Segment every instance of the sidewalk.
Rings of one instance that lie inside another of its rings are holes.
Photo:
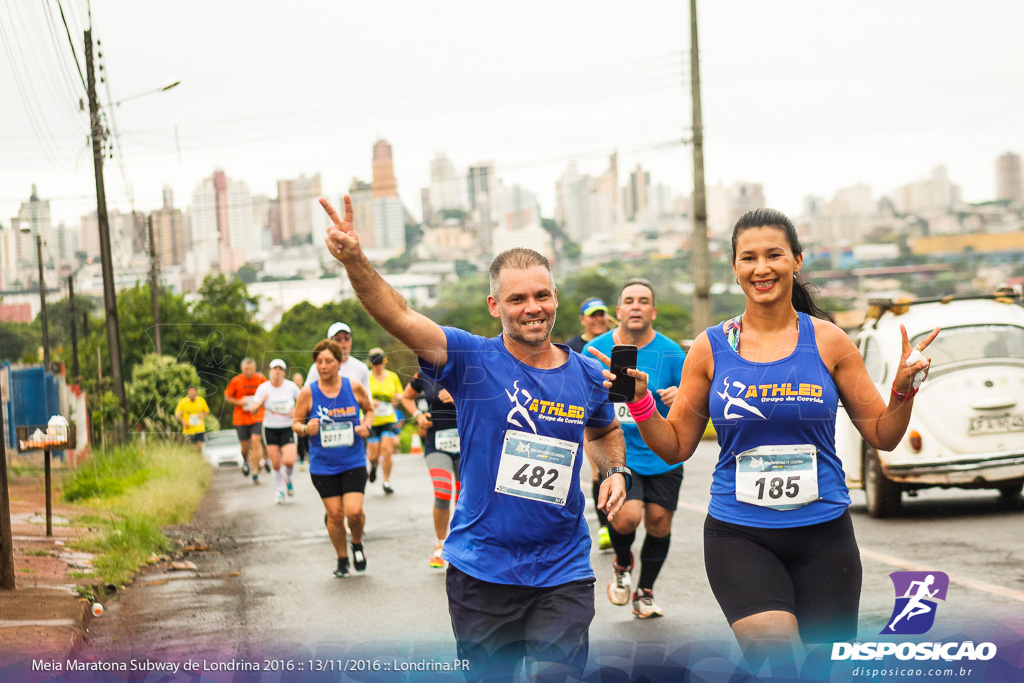
[[[78,515],[96,511],[71,505],[53,504],[53,537],[46,537],[45,494],[41,475],[37,477],[20,477],[10,479],[11,518],[16,588],[12,590],[0,590],[0,666],[38,656],[63,660],[77,646],[92,620],[90,602],[81,597],[76,589],[81,586],[91,589],[96,580],[88,578],[74,579],[70,573],[89,571],[91,556],[70,549],[74,541],[89,533],[89,529],[69,526]]]

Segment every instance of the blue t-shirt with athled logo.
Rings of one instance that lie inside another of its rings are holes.
[[[657,390],[677,387],[680,382],[685,353],[679,345],[657,331],[653,340],[637,351],[637,368],[648,374],[648,385],[655,400],[657,410],[663,417],[668,415],[669,407],[663,403]],[[615,405],[616,413],[623,429],[626,445],[627,466],[634,472],[645,475],[658,475],[677,468],[682,468],[682,463],[669,465],[652,451],[645,443],[633,418],[623,402]],[[582,352],[586,357],[592,357],[587,349],[592,347],[609,357],[614,343],[613,332],[608,332],[587,343]]]
[[[518,361],[505,347],[501,336],[488,339],[455,328],[443,327],[447,342],[447,362],[442,369],[420,360],[422,374],[438,381],[454,397],[461,443],[460,468],[461,493],[452,518],[452,529],[444,545],[444,558],[458,569],[480,580],[502,584],[547,587],[595,577],[589,561],[591,543],[584,515],[585,498],[579,483],[585,426],[604,428],[614,421],[613,407],[608,401],[599,362],[585,358],[558,344],[568,355],[567,362],[557,368],[537,369]]]
[[[721,450],[713,476],[709,514],[716,519],[740,525],[767,528],[789,528],[821,523],[839,517],[851,503],[842,466],[835,452],[835,418],[839,399],[835,384],[817,349],[812,318],[800,312],[798,345],[788,357],[762,364],[744,359],[730,347],[721,324],[706,329],[715,361],[709,407]]]

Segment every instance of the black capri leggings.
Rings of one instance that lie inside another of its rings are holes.
[[[707,517],[704,526],[705,564],[711,588],[730,625],[743,618],[766,611],[784,611],[794,614],[798,623],[801,639],[808,643],[834,642],[854,639],[857,633],[858,613],[862,579],[862,567],[849,510],[836,519],[811,526],[775,529],[742,526]]]

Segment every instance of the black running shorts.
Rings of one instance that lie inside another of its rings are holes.
[[[804,642],[818,643],[850,640],[856,638],[862,579],[862,566],[849,510],[838,518],[815,525],[776,529],[743,526],[729,523],[707,516],[704,529],[705,565],[712,590],[730,624],[746,617],[768,611],[786,611],[797,618],[801,638]]]
[[[263,436],[265,444],[269,446],[276,446],[281,447],[295,443],[295,433],[290,427],[286,428],[273,428],[264,426],[263,431]]]
[[[365,466],[360,466],[338,474],[324,475],[311,474],[311,481],[322,499],[341,496],[350,493],[364,493],[367,480],[367,471]]]
[[[446,580],[449,609],[459,658],[468,660],[470,665],[470,679],[511,680],[517,661],[527,656],[546,662],[559,662],[575,670],[577,677],[581,676],[586,664],[589,648],[588,630],[595,614],[594,595],[594,579],[579,580],[551,587],[538,587],[498,584],[480,580],[449,565]]]
[[[633,472],[631,486],[626,496],[626,501],[635,500],[641,500],[645,503],[654,503],[670,511],[676,511],[678,504],[679,494],[683,477],[683,467],[676,467],[662,474],[650,475],[645,475]]]

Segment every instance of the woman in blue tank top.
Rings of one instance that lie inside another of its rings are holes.
[[[294,410],[293,431],[309,437],[309,469],[312,483],[320,495],[326,511],[325,522],[337,556],[335,577],[342,578],[349,576],[349,559],[347,551],[347,533],[351,533],[352,563],[357,572],[365,570],[367,564],[362,539],[365,517],[363,502],[367,473],[365,463],[365,441],[375,413],[367,389],[358,382],[338,375],[343,352],[337,342],[325,339],[317,343],[312,353],[319,378],[302,388]]]
[[[709,418],[714,422],[721,450],[711,486],[712,499],[705,525],[705,565],[712,588],[754,672],[765,660],[792,663],[804,643],[822,643],[855,638],[862,572],[848,507],[851,502],[834,443],[835,413],[840,399],[867,443],[879,450],[894,449],[906,431],[913,401],[913,375],[929,366],[927,358],[908,367],[905,362],[912,350],[904,330],[902,355],[888,403],[877,393],[853,342],[814,302],[797,275],[802,265],[802,251],[794,226],[784,214],[768,208],[743,214],[732,232],[733,270],[746,298],[744,314],[700,333],[686,357],[678,394],[667,418],[647,409],[650,401],[645,373],[629,370],[638,380],[632,411],[647,445],[670,465],[690,458],[696,448]],[[938,330],[918,346],[923,350],[937,334]]]

